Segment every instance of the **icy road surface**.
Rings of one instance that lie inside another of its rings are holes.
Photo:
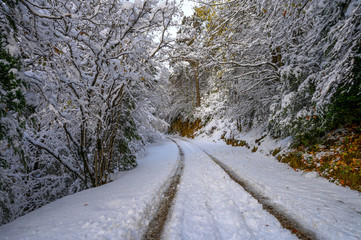
[[[259,203],[239,185],[230,178],[227,173],[208,156],[202,149],[210,153],[246,181],[257,191],[308,229],[315,233],[318,239],[361,239],[361,194],[333,184],[312,174],[304,174],[297,172],[278,162],[274,158],[265,156],[240,147],[236,148],[228,146],[221,142],[215,143],[200,140],[188,142],[175,138],[184,153],[184,168],[173,204],[168,213],[168,219],[163,230],[163,240],[190,239],[199,240],[228,239],[298,239],[291,232],[283,228],[276,218],[263,209]],[[138,160],[140,164],[136,169],[122,173],[117,180],[106,185],[62,198],[8,224],[0,226],[0,240],[7,239],[21,240],[70,239],[142,239],[163,197],[163,192],[167,189],[180,161],[178,148],[172,141],[149,146],[149,156]]]

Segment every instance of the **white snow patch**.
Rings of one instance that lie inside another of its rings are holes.
[[[101,38],[106,39],[107,38],[110,31],[110,30],[111,29],[107,28],[103,30],[99,33],[99,34]]]
[[[286,108],[288,106],[292,103],[294,98],[296,94],[295,92],[291,92],[289,93],[283,97],[282,102],[281,104],[282,108]]]

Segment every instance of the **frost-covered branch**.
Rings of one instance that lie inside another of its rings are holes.
[[[26,0],[19,0],[30,12],[36,16],[41,18],[52,19],[56,20],[57,19],[63,19],[65,17],[70,17],[69,13],[63,16],[57,16],[45,15],[39,12],[30,5],[32,5],[38,7],[37,5],[31,3]],[[46,9],[48,8],[44,8],[42,9]]]
[[[65,167],[71,172],[73,173],[80,179],[84,182],[86,182],[83,176],[80,175],[76,170],[71,167],[65,162],[62,159],[59,153],[55,151],[54,151],[44,144],[35,140],[28,135],[29,134],[24,134],[25,139],[38,148],[44,150],[56,159]]]

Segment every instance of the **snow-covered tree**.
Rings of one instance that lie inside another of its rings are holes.
[[[26,40],[33,41],[29,38],[37,38],[36,47],[28,52],[31,58],[26,66],[28,70],[25,74],[37,92],[41,93],[41,100],[42,104],[38,109],[38,116],[36,120],[36,131],[27,131],[26,138],[33,145],[45,151],[54,158],[69,171],[85,186],[97,186],[108,182],[117,142],[125,112],[130,110],[126,99],[132,99],[132,93],[129,87],[153,80],[152,71],[154,64],[152,58],[167,43],[164,34],[171,22],[176,9],[174,3],[168,2],[158,5],[157,1],[132,2],[112,1],[74,1],[49,3],[44,1],[32,2],[22,1],[23,6],[29,11],[27,23],[29,34]],[[158,44],[153,41],[155,31],[160,31],[162,36]]]
[[[200,64],[198,65],[203,71],[203,75],[208,80],[203,91],[205,95],[204,100],[206,105],[213,105],[206,99],[217,99],[226,103],[229,109],[228,114],[237,121],[251,122],[255,119],[266,121],[269,110],[269,106],[274,95],[279,81],[279,77],[277,73],[278,66],[272,62],[272,58],[270,49],[264,46],[264,42],[268,40],[263,36],[263,31],[260,26],[262,18],[259,13],[258,3],[253,1],[245,1],[241,3],[234,1],[224,2],[214,1],[206,3],[199,7],[195,8],[195,18],[199,19],[198,23],[200,33],[195,37],[188,37],[191,40],[181,42],[178,47],[181,51],[188,50],[187,56],[193,57]],[[179,37],[187,40],[187,36],[181,28],[180,33],[184,34]],[[208,119],[213,116],[206,110],[207,116],[202,116]],[[214,109],[215,113],[220,112]],[[192,49],[188,48],[190,44]]]
[[[24,128],[26,117],[31,111],[31,106],[27,103],[25,83],[21,73],[21,56],[18,50],[14,45],[17,34],[17,26],[14,17],[18,5],[14,2],[6,1],[1,3],[0,14],[0,197],[0,224],[7,222],[22,213],[26,206],[25,196],[27,187],[23,180],[27,173],[27,168],[23,148],[22,133]]]
[[[20,162],[13,161],[13,168],[9,166],[3,176],[9,179],[5,192],[13,196],[0,201],[10,207],[10,201],[16,200],[17,212],[9,213],[5,221],[42,205],[61,196],[90,187],[94,187],[109,182],[111,172],[128,169],[136,166],[134,154],[138,147],[156,136],[157,128],[164,127],[164,123],[156,115],[154,108],[158,103],[150,103],[146,98],[155,96],[154,86],[158,80],[156,76],[156,70],[161,68],[157,60],[158,54],[170,42],[167,31],[168,27],[174,23],[172,19],[177,10],[176,2],[151,0],[130,2],[126,1],[89,1],[77,0],[65,1],[27,0],[1,2],[2,13],[11,10],[11,14],[6,15],[2,18],[2,27],[6,27],[5,20],[16,27],[16,34],[6,36],[8,41],[7,48],[21,57],[21,74],[27,86],[26,97],[29,102],[36,107],[34,113],[29,117],[22,134],[24,141],[22,145],[23,155]],[[7,151],[14,152],[6,147]],[[15,67],[11,70],[15,73]]]
[[[359,99],[356,88],[360,89],[360,83],[357,79],[357,54],[360,44],[360,17],[361,5],[359,1],[304,1],[296,6],[290,2],[284,8],[282,17],[278,18],[274,25],[283,26],[274,29],[272,35],[281,47],[282,57],[284,65],[280,70],[282,85],[282,99],[279,103],[272,106],[271,128],[280,135],[306,133],[321,133],[340,124],[344,123],[348,114],[339,115],[340,109],[333,111],[333,107],[340,97],[345,94]],[[344,107],[351,103],[347,102]]]
[[[170,81],[169,87],[171,90],[172,99],[171,106],[168,116],[170,122],[187,119],[191,121],[197,120],[193,117],[197,111],[195,110],[203,105],[203,101],[202,97],[206,92],[208,81],[209,69],[206,64],[209,57],[208,52],[204,51],[204,36],[203,32],[204,28],[204,21],[196,14],[191,15],[193,16],[183,18],[180,28],[178,31],[176,40],[172,47],[173,47],[173,51],[171,53],[171,67],[173,68],[173,72]]]
[[[207,67],[209,74],[207,88],[201,100],[207,105],[212,105],[212,110],[205,108],[199,109],[198,116],[226,119],[232,125],[237,125],[238,131],[261,125],[267,126],[271,134],[277,136],[297,135],[301,133],[321,133],[342,123],[359,120],[358,114],[360,110],[357,104],[360,98],[359,66],[360,36],[360,2],[356,0],[343,0],[335,1],[319,0],[313,1],[305,0],[299,1],[283,0],[271,1],[267,0],[241,1],[222,0],[220,1],[199,1],[199,6],[195,8],[195,13],[202,22],[203,30],[193,45],[192,55],[202,60],[203,65]],[[224,103],[214,107],[215,98]]]

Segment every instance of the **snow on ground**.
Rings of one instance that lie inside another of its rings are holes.
[[[174,240],[181,239],[208,239],[206,240],[219,239],[235,240],[242,239],[298,239],[287,230],[283,229],[277,219],[264,210],[260,204],[255,199],[236,183],[217,165],[203,152],[196,146],[180,140],[177,140],[184,151],[185,157],[185,164],[184,173],[181,179],[172,215],[164,233],[164,239],[170,239]]]
[[[148,156],[138,160],[139,166],[132,170],[122,173],[118,179],[113,182],[103,186],[83,191],[73,195],[68,196],[46,205],[41,208],[0,227],[0,240],[11,240],[32,239],[36,240],[75,239],[140,239],[147,227],[149,220],[156,210],[155,207],[163,194],[159,194],[166,188],[166,180],[173,175],[178,157],[178,149],[174,143],[168,141],[149,147]]]
[[[248,181],[254,188],[265,196],[291,216],[296,219],[307,228],[315,232],[319,239],[361,239],[361,193],[334,184],[312,173],[305,174],[295,171],[287,165],[279,162],[274,158],[258,153],[252,153],[251,150],[244,147],[235,147],[229,146],[222,142],[215,143],[205,138],[201,138],[192,141],[227,165],[243,179]]]
[[[264,210],[255,199],[236,183],[197,146],[201,147],[227,165],[235,172],[276,205],[307,228],[316,233],[319,239],[361,239],[361,193],[335,185],[313,173],[303,174],[294,170],[270,157],[258,152],[253,153],[248,148],[227,146],[222,142],[210,142],[215,139],[200,138],[196,140],[190,140],[193,144],[181,140],[177,140],[185,153],[185,165],[174,204],[163,235],[164,239],[176,240],[201,239],[296,239],[294,235],[282,228],[277,219]],[[178,150],[174,143],[167,141],[150,147],[148,156],[138,160],[140,166],[130,171],[122,172],[117,180],[104,186],[87,190],[58,200],[0,227],[0,240],[88,239],[141,239],[146,230],[167,185],[177,166]]]

